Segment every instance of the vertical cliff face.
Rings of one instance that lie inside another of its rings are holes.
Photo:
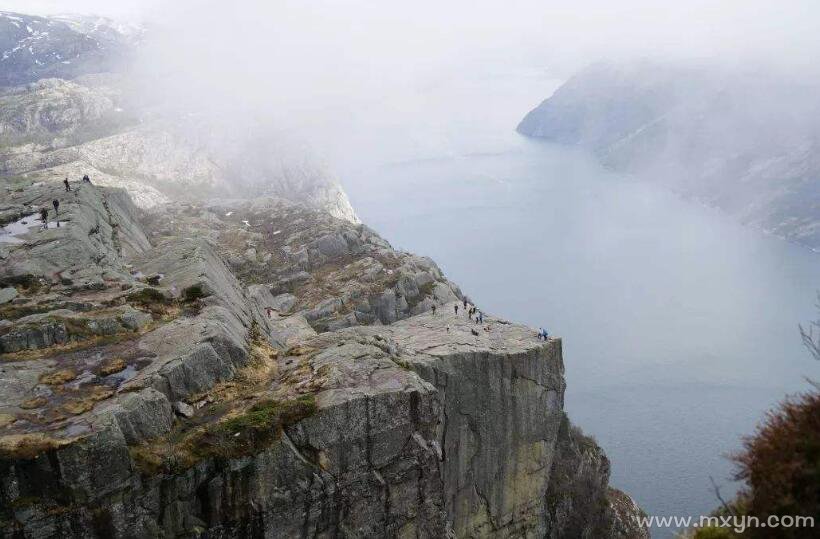
[[[61,184],[47,182],[10,191],[5,220],[19,219],[1,235],[0,374],[0,515],[3,537],[445,537],[645,537],[632,523],[638,508],[608,488],[608,461],[596,444],[571,427],[563,411],[564,379],[560,340],[539,341],[532,329],[487,315],[480,326],[459,310],[460,293],[431,261],[393,250],[370,230],[282,201],[269,201],[260,215],[244,200],[211,206],[169,206],[151,219],[143,219],[124,193],[86,184],[63,196]],[[64,219],[59,228],[28,227],[28,203],[62,196]]]
[[[564,381],[560,339],[543,343],[535,339],[532,330],[495,319],[487,319],[486,325],[479,326],[467,318],[466,314],[455,315],[450,305],[443,315],[421,317],[398,323],[391,328],[408,360],[408,365],[436,388],[442,408],[438,434],[442,452],[442,472],[448,521],[458,537],[495,537],[544,536],[547,530],[546,495],[559,427],[563,418]],[[471,334],[478,327],[478,335]]]

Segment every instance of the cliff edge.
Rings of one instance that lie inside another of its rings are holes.
[[[366,227],[279,198],[165,204],[146,212],[137,208],[123,190],[76,183],[68,194],[58,182],[19,180],[6,187],[0,214],[0,514],[2,537],[510,537],[649,537],[634,519],[641,512],[628,497],[608,487],[609,463],[599,447],[570,424],[563,410],[565,383],[560,339],[539,340],[532,329],[489,315],[480,325],[464,314],[464,296],[430,259],[398,251]],[[35,211],[59,197],[60,211],[45,228]]]

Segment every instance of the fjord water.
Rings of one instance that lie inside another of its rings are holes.
[[[656,184],[606,171],[584,151],[526,139],[513,132],[517,121],[557,84],[539,71],[500,69],[494,72],[414,89],[378,105],[385,114],[362,115],[346,137],[337,143],[336,163],[360,218],[399,248],[430,256],[487,312],[549,330],[563,339],[567,383],[566,406],[571,419],[599,441],[612,461],[612,484],[630,493],[650,515],[705,515],[719,504],[710,488],[711,475],[729,497],[737,486],[730,481],[732,467],[725,455],[739,448],[741,436],[751,433],[765,412],[787,394],[807,388],[803,375],[818,376],[819,367],[801,347],[797,325],[814,318],[815,289],[820,288],[820,255],[740,225],[715,210],[681,199]],[[671,537],[672,530],[653,530],[653,537]]]

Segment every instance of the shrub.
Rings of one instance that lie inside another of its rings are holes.
[[[775,410],[769,413],[755,435],[744,440],[743,450],[732,457],[737,466],[736,478],[746,482],[746,491],[744,495],[748,500],[748,515],[757,516],[762,522],[770,515],[813,516],[816,522],[820,522],[820,392],[811,392],[786,400]],[[753,537],[805,537],[806,528],[751,529],[749,535]]]
[[[204,290],[201,284],[197,284],[186,288],[183,291],[183,297],[186,302],[191,302],[207,297],[207,295]]]

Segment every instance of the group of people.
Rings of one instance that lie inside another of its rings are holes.
[[[40,210],[40,214],[41,220],[43,224],[43,229],[48,229],[48,211],[49,211],[47,207],[42,207]],[[52,202],[57,220],[55,225],[58,227],[60,226],[59,215],[59,207],[60,203],[58,199],[54,199]]]
[[[483,323],[483,313],[474,306],[469,304],[467,299],[463,299],[463,308],[466,313],[467,311],[468,318],[471,320],[475,320],[476,323]],[[459,309],[459,304],[457,302],[454,306],[454,312],[457,317]],[[435,305],[433,308],[433,314],[435,314]],[[475,318],[472,317],[475,315]]]
[[[41,207],[40,214],[43,229],[48,229],[48,215],[49,211],[47,207]],[[60,203],[58,199],[54,199],[52,203],[57,221],[55,226],[60,227],[59,214],[59,209]],[[63,181],[66,193],[72,191],[69,179],[66,177]],[[85,174],[82,179],[82,183],[92,184],[89,176]]]
[[[475,306],[469,305],[468,300],[464,298],[463,303],[464,310],[467,314],[469,319],[473,320],[473,315],[476,315],[475,322],[479,323],[483,322],[483,313],[476,308]],[[457,302],[454,306],[454,313],[457,317],[460,306]],[[435,304],[432,310],[434,315],[436,311]]]
[[[63,182],[65,187],[65,191],[67,192],[71,192],[72,191],[70,183],[68,178],[66,177]],[[90,177],[86,174],[85,174],[82,179],[83,184],[84,183],[91,184],[91,182]]]
[[[477,324],[483,324],[484,320],[483,312],[478,309],[474,306],[469,304],[468,299],[463,299],[462,305],[454,304],[454,313],[457,317],[461,306],[466,313],[469,319]],[[433,303],[431,310],[433,315],[435,315],[437,311],[437,306]],[[486,331],[490,331],[490,324],[481,328]],[[478,332],[474,329],[470,331],[477,336]],[[445,329],[450,332],[450,327],[448,324]]]

